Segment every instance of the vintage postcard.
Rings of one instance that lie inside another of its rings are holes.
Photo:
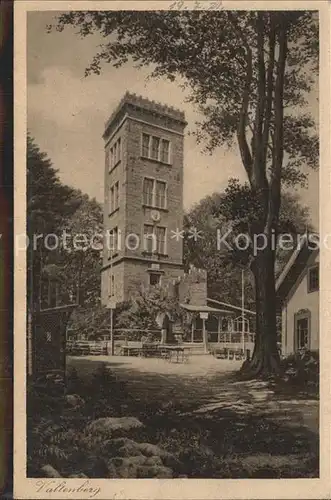
[[[192,1],[20,1],[15,4],[15,437],[14,497],[18,499],[202,499],[330,498],[330,324],[331,284],[330,117],[330,12],[328,1],[298,2]]]

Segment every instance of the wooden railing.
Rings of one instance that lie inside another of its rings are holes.
[[[149,337],[154,342],[159,342],[161,339],[161,331],[157,329],[153,330],[133,329],[120,329],[116,328],[113,332],[114,336],[114,341],[117,343],[123,343],[127,341],[134,342],[141,342],[143,337]],[[243,332],[234,332],[224,331],[220,332],[214,331],[208,331],[208,342],[212,343],[239,344],[245,341],[245,343],[254,343],[255,334],[251,332],[245,332],[243,337]],[[193,331],[193,337],[191,334],[183,335],[183,341],[198,344],[203,343],[203,331],[198,329]],[[110,339],[110,331],[104,329],[100,334],[99,340],[94,342],[103,342],[101,341]],[[88,340],[81,336],[76,340],[86,341]],[[70,344],[70,340],[76,341],[75,337],[66,341]],[[94,343],[90,340],[91,345]]]
[[[245,332],[244,334],[241,332],[208,332],[209,340],[209,342],[230,343],[239,343],[243,342],[243,340],[246,342],[254,342],[254,340],[255,334],[250,332]]]

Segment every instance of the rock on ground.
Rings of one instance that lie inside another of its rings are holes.
[[[138,443],[140,451],[146,456],[159,456],[167,467],[175,467],[179,465],[179,462],[177,458],[172,454],[162,449],[156,445],[149,443]]]
[[[108,464],[109,474],[111,477],[128,478],[137,478],[138,465],[143,465],[146,458],[142,456],[137,456],[126,458],[120,457],[116,457],[110,460]]]
[[[149,443],[140,443],[128,438],[118,438],[110,441],[109,445],[109,449],[113,451],[114,455],[121,457],[129,457],[143,455],[146,457],[150,457],[154,459],[154,464],[156,460],[157,461],[155,457],[159,457],[160,460],[158,462],[162,461],[162,463],[168,467],[175,468],[179,466],[180,464],[177,458],[172,454],[163,449],[156,445]]]
[[[52,478],[60,478],[62,477],[58,471],[52,466],[48,464],[42,467],[41,468],[41,472],[43,473],[43,477]]]
[[[126,458],[120,457],[116,457],[110,460],[108,464],[108,477],[129,478],[173,478],[173,473],[171,469],[163,465],[160,457],[146,457],[142,455]]]
[[[173,478],[173,473],[172,466],[177,466],[179,463],[175,456],[153,444],[147,443],[139,443],[127,438],[119,438],[109,441],[109,451],[116,455],[108,461],[108,477],[133,478]]]
[[[143,425],[137,418],[133,417],[106,417],[104,418],[100,418],[90,423],[87,427],[87,431],[96,434],[100,433],[108,435],[112,435],[118,432],[127,432],[133,429],[139,428],[143,426]]]
[[[143,455],[143,454],[139,447],[139,443],[127,438],[118,438],[110,441],[109,447],[113,449],[116,456],[123,457],[127,457]]]
[[[163,466],[139,466],[137,472],[137,478],[162,478],[169,479],[173,478],[173,473],[171,469],[167,467]]]
[[[67,394],[65,397],[65,401],[68,406],[75,408],[81,407],[85,405],[85,402],[83,398],[76,394]]]

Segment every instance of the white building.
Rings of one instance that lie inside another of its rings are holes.
[[[287,355],[302,349],[319,350],[319,250],[310,248],[304,241],[293,253],[276,282],[276,288],[279,308],[281,309],[282,321],[282,354]]]

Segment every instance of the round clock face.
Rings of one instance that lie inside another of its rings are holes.
[[[151,214],[151,217],[153,221],[158,222],[160,219],[160,215],[159,211],[155,210],[153,210]]]

